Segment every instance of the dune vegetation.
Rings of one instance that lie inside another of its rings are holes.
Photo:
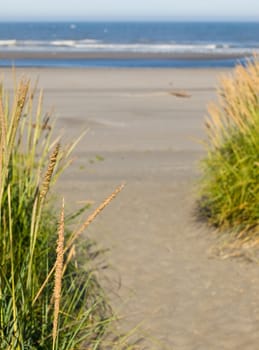
[[[218,91],[218,100],[209,106],[209,115],[206,121],[207,138],[205,142],[206,156],[202,163],[201,196],[200,205],[201,213],[207,217],[210,223],[222,230],[229,230],[237,236],[245,240],[257,238],[259,231],[259,63],[257,57],[248,61],[245,66],[239,65],[234,69],[233,74],[223,77]]]
[[[29,80],[22,80],[15,86],[13,95],[9,97],[1,84],[0,91],[0,260],[0,349],[28,349],[65,350],[72,349],[98,349],[103,346],[113,316],[102,289],[97,280],[91,263],[90,240],[80,240],[80,248],[84,253],[84,262],[77,253],[77,241],[82,233],[100,212],[120,191],[122,187],[117,188],[83,223],[78,229],[73,230],[69,228],[69,220],[77,216],[76,212],[66,218],[63,202],[54,204],[49,193],[59,176],[70,163],[70,155],[76,143],[62,147],[60,138],[53,139],[53,126],[48,115],[42,114],[42,94],[31,88]],[[55,214],[57,207],[61,207],[59,216]],[[120,349],[119,343],[112,348]]]

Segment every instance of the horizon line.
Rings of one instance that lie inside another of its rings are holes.
[[[33,22],[39,22],[43,21],[48,22],[56,21],[63,22],[68,21],[78,22],[82,21],[97,22],[105,22],[103,21],[112,22],[120,22],[127,21],[131,22],[144,21],[177,21],[175,22],[193,21],[210,22],[217,21],[221,22],[226,21],[231,21],[246,22],[259,21],[259,15],[253,16],[215,16],[106,16],[44,16],[14,16],[6,16],[0,15],[0,22],[10,22],[14,21],[19,22],[24,22],[28,21]]]

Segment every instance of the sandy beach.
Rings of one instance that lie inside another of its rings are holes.
[[[231,259],[223,260],[214,256],[212,252],[216,242],[215,234],[204,224],[197,221],[195,215],[195,196],[199,161],[204,155],[202,147],[198,141],[204,137],[203,122],[208,102],[215,100],[216,86],[220,75],[230,71],[221,69],[40,69],[29,68],[16,70],[18,76],[24,74],[34,80],[39,77],[38,86],[44,89],[44,111],[53,109],[56,119],[56,128],[63,131],[65,141],[75,139],[84,129],[89,130],[74,152],[75,160],[62,178],[58,186],[59,193],[65,196],[67,207],[73,208],[89,200],[95,206],[122,183],[126,183],[126,187],[116,200],[102,213],[85,234],[94,239],[100,249],[108,249],[103,259],[109,267],[100,273],[100,278],[108,291],[114,310],[122,317],[121,328],[128,330],[140,324],[139,334],[146,336],[146,349],[207,350],[254,350],[258,347],[259,335],[258,329],[259,311],[259,279],[258,266],[241,259]],[[4,67],[0,72],[8,89],[12,89],[12,71]]]

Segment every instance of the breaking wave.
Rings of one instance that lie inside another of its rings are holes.
[[[0,40],[0,49],[3,51],[55,51],[92,52],[119,52],[154,53],[243,53],[258,52],[259,48],[258,44],[249,44],[242,46],[231,43],[185,43],[187,44],[173,42],[163,43],[110,43],[89,39],[82,40],[54,40],[50,41],[44,40]]]

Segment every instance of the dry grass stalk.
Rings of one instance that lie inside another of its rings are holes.
[[[67,251],[73,244],[76,239],[80,236],[91,223],[100,213],[105,207],[109,205],[112,200],[120,193],[125,186],[124,184],[123,184],[118,187],[115,190],[107,199],[103,201],[99,207],[92,213],[77,231],[75,231],[68,242],[65,250]]]
[[[61,212],[60,217],[60,221],[58,231],[57,250],[56,248],[57,256],[55,266],[55,274],[54,291],[53,295],[54,301],[54,310],[53,331],[53,350],[55,347],[55,341],[56,343],[58,325],[59,313],[60,306],[61,292],[62,283],[63,269],[64,246],[64,199],[63,199]]]
[[[125,186],[124,183],[117,188],[115,190],[106,200],[102,202],[100,206],[92,213],[78,230],[74,232],[67,244],[64,250],[64,253],[68,251],[73,245],[75,241],[84,231],[90,224],[100,213],[122,190]],[[33,306],[41,294],[48,282],[50,278],[55,270],[56,266],[56,263],[55,263],[45,280],[41,286],[33,300],[32,304]]]
[[[0,123],[1,127],[1,131],[0,136],[1,134],[1,141],[3,145],[6,140],[6,123],[4,111],[3,102],[2,98],[3,98],[2,94],[0,94],[0,119],[1,119]]]
[[[69,251],[66,261],[66,263],[64,264],[63,271],[63,275],[69,263],[76,254],[75,245],[72,245],[72,246]]]
[[[40,199],[43,200],[46,196],[49,189],[49,187],[54,169],[57,161],[58,153],[59,155],[60,144],[58,143],[55,148],[51,155],[48,167],[45,175],[44,178],[41,191],[40,194]]]
[[[7,139],[7,132],[6,121],[4,112],[3,99],[3,93],[1,89],[0,92],[0,128],[1,126],[0,135],[0,202],[1,204],[4,187],[4,183],[7,169],[6,165],[7,157],[6,145]]]
[[[45,280],[41,286],[33,300],[32,305],[33,306],[38,299],[48,282],[50,278],[55,270],[56,266],[56,262],[48,274]]]
[[[17,131],[19,122],[22,116],[22,114],[25,104],[29,88],[29,81],[21,81],[18,90],[15,94],[15,100],[12,115],[10,120],[10,124],[8,132],[8,141],[7,139],[9,149],[9,153],[11,152],[15,140],[15,136]]]
[[[2,102],[2,96],[0,96],[0,123],[1,127],[0,140],[0,186],[2,189],[2,170],[3,162],[5,150],[5,140],[6,138],[5,133],[6,135],[5,131],[4,114]]]
[[[20,84],[17,95],[17,100],[15,110],[15,120],[19,120],[22,114],[22,113],[25,103],[29,87],[29,81],[21,81]]]

